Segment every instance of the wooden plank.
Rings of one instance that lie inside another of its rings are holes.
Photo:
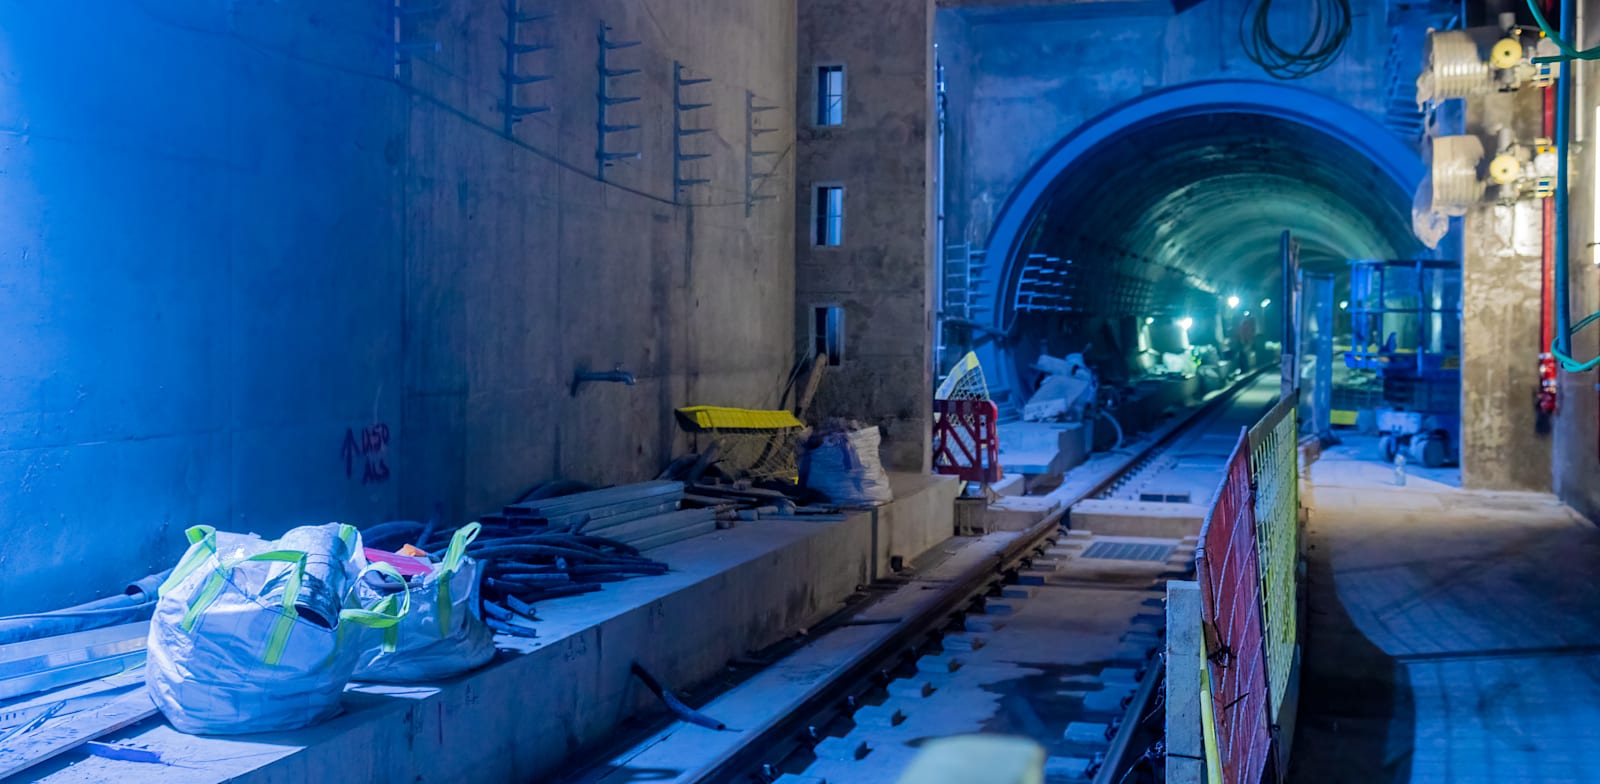
[[[1169,581],[1167,585],[1166,687],[1167,691],[1165,724],[1168,753],[1166,761],[1166,780],[1172,784],[1198,784],[1205,780],[1203,758],[1205,753],[1202,735],[1200,665],[1204,660],[1200,648],[1200,599],[1197,582]]]
[[[30,696],[8,702],[0,710],[0,725],[6,732],[58,703],[68,703],[75,713],[82,707],[76,703],[107,704],[119,695],[114,692],[123,692],[135,686],[143,689],[145,681],[142,667],[121,674],[55,690],[46,694]]]
[[[155,717],[158,712],[146,689],[141,688],[132,693],[121,697],[98,709],[80,712],[49,723],[8,742],[5,748],[0,748],[0,779],[4,779],[28,768],[73,750],[88,742]]]
[[[796,417],[803,420],[820,387],[821,383],[827,372],[827,359],[822,357],[815,357],[812,361],[809,369],[797,395],[794,410]]]

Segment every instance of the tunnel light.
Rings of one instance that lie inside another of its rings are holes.
[[[1271,299],[1270,298],[1264,299],[1260,302],[1260,307],[1264,309],[1269,307],[1271,303]]]
[[[1187,330],[1193,326],[1193,319],[1189,317],[1184,317],[1177,320],[1177,323],[1182,329]]]
[[[1144,320],[1146,325],[1152,325],[1156,320],[1152,317],[1148,317]]]
[[[1349,303],[1347,300],[1341,300],[1338,305],[1340,310],[1344,310],[1348,309]]]
[[[1240,304],[1240,299],[1237,295],[1227,297],[1227,304],[1230,309],[1236,309]]]

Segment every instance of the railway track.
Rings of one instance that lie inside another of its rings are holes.
[[[1027,530],[955,540],[934,564],[921,564],[916,576],[856,608],[851,615],[699,708],[728,726],[721,732],[679,721],[660,728],[568,781],[601,784],[641,781],[836,784],[893,781],[926,739],[978,731],[1030,736],[1047,748],[1049,782],[1137,782],[1134,767],[1146,754],[1160,715],[1149,708],[1158,691],[1165,582],[1192,569],[1195,536],[1109,536],[1070,527],[1070,505]],[[1180,479],[1195,503],[1204,503],[1221,480],[1226,454],[1210,463],[1209,444],[1236,437],[1275,403],[1276,377],[1252,376],[1214,398],[1179,425],[1130,456],[1123,468],[1088,487],[1078,498],[1127,498]]]

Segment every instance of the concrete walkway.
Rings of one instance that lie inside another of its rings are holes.
[[[1290,779],[1294,784],[1409,782],[1600,782],[1600,531],[1547,495],[1462,491],[1449,470],[1429,476],[1410,475],[1405,487],[1396,486],[1393,468],[1366,457],[1372,452],[1360,441],[1332,451],[1312,467],[1312,515],[1305,539],[1309,561],[1309,609],[1304,650],[1303,695]]]

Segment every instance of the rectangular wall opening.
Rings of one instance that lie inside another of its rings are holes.
[[[812,355],[824,361],[826,365],[837,366],[842,364],[844,357],[844,309],[837,305],[813,305],[810,329]]]
[[[813,206],[813,244],[818,247],[836,247],[842,245],[844,220],[844,186],[834,184],[820,184],[815,187]]]
[[[816,126],[825,127],[838,126],[843,124],[845,97],[845,74],[843,65],[825,65],[817,67],[816,82],[816,94],[817,100],[815,122]]]

